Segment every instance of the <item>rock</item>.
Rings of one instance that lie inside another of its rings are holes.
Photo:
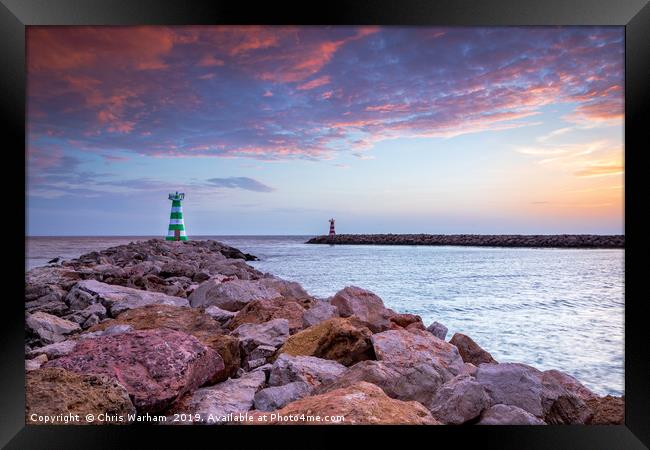
[[[209,380],[219,371],[224,369],[223,361],[217,353],[207,347],[194,337],[181,332],[164,329],[143,330],[89,339],[80,340],[76,347],[68,354],[46,363],[43,367],[60,367],[77,373],[86,374],[91,373],[102,374],[115,378],[125,387],[139,412],[155,413],[163,410],[181,395],[197,388]]]
[[[425,405],[431,412],[433,417],[443,423],[459,425],[470,421],[480,416],[481,412],[490,406],[490,399],[482,385],[477,382],[472,378],[467,376],[458,376],[444,384],[440,388],[436,393],[431,402]]]
[[[29,419],[32,414],[45,415],[77,414],[81,416],[81,424],[85,423],[85,414],[93,414],[97,420],[92,424],[115,423],[128,423],[128,415],[136,412],[125,388],[113,378],[96,374],[78,374],[59,368],[46,368],[28,372],[26,376],[26,424],[37,423]],[[122,417],[123,422],[100,420],[99,414]],[[78,422],[69,422],[73,424]]]
[[[289,329],[291,334],[295,333],[304,327],[302,319],[305,309],[295,301],[290,301],[283,298],[254,300],[245,305],[235,316],[229,323],[228,327],[232,330],[245,323],[250,323],[257,324],[269,321],[275,319],[287,319],[289,323]]]
[[[241,347],[245,354],[248,354],[260,345],[276,347],[280,346],[286,341],[289,336],[289,324],[287,319],[275,319],[270,321],[259,324],[242,324],[230,334],[239,339]]]
[[[338,310],[336,307],[325,301],[316,301],[312,306],[303,313],[303,328],[308,328],[321,322],[338,316]]]
[[[500,404],[496,404],[485,411],[482,415],[478,425],[545,425],[545,422],[526,411],[515,406]]]
[[[218,424],[225,423],[229,414],[237,414],[246,412],[252,408],[255,394],[265,382],[265,376],[262,371],[245,373],[241,378],[231,379],[215,385],[199,389],[185,397],[174,407],[175,411],[184,414],[199,414],[203,423],[212,424]]]
[[[463,368],[459,374],[460,375],[465,375],[473,377],[475,377],[477,369],[477,368],[474,364],[468,363],[464,363]]]
[[[388,318],[392,324],[391,328],[396,328],[415,329],[426,330],[424,325],[420,316],[412,314],[401,314],[395,313]]]
[[[484,350],[474,341],[469,337],[460,333],[455,333],[452,337],[449,343],[457,347],[460,354],[463,360],[468,363],[471,363],[477,366],[483,363],[498,363],[491,355],[491,354]]]
[[[219,354],[224,361],[224,369],[211,378],[210,382],[222,381],[234,375],[240,366],[240,359],[239,342],[237,338],[225,335],[222,330],[220,324],[209,315],[199,309],[152,304],[144,307],[128,310],[120,314],[115,320],[107,321],[93,327],[89,331],[93,332],[121,325],[131,327],[136,330],[166,328],[183,332],[198,338],[201,342]]]
[[[330,424],[334,423],[343,424],[407,424],[434,425],[439,424],[422,405],[414,401],[408,402],[392,399],[385,394],[380,388],[372,384],[364,382],[359,383],[349,387],[335,390],[322,394],[299,399],[272,413],[268,412],[256,412],[251,414],[255,424]],[[301,415],[308,416],[320,416],[322,421],[327,416],[343,416],[345,421],[339,422],[325,421],[321,422],[299,421],[286,422],[276,417],[294,416],[299,419]],[[267,416],[268,421],[259,421],[262,416]]]
[[[550,424],[581,424],[588,423],[591,419],[592,412],[583,400],[575,394],[566,390],[561,384],[557,382],[555,376],[546,376],[540,371],[527,365],[514,363],[490,364],[485,363],[478,366],[476,374],[476,380],[483,385],[491,399],[491,404],[505,404],[521,408]]]
[[[236,314],[236,313],[229,311],[224,310],[213,305],[205,308],[204,312],[209,315],[223,325],[229,322]]]
[[[624,420],[625,406],[623,397],[615,397],[609,395],[602,397],[587,398],[586,402],[589,408],[592,410],[593,416],[589,423],[593,425],[624,425]]]
[[[41,354],[33,359],[29,359],[25,361],[25,371],[30,371],[38,369],[48,360],[47,356],[45,354]]]
[[[26,325],[29,330],[39,337],[42,342],[49,344],[65,340],[64,336],[81,330],[80,326],[76,323],[40,311],[27,315],[26,321]]]
[[[192,281],[196,283],[201,283],[210,279],[210,274],[208,271],[202,270],[203,271],[196,272],[192,278]]]
[[[285,354],[281,354],[276,360],[273,365],[270,373],[269,382],[269,386],[281,386],[292,382],[301,381],[307,383],[310,387],[315,387],[323,383],[335,382],[345,371],[346,367],[334,361],[308,356],[292,356]]]
[[[70,303],[68,304],[78,307],[85,305],[84,308],[90,305],[85,302],[100,303],[109,311],[111,316],[115,317],[126,310],[143,307],[152,304],[167,305],[181,307],[189,306],[187,299],[183,298],[170,296],[159,292],[152,292],[121,286],[111,285],[92,280],[85,280],[76,284],[70,292],[67,299]],[[80,298],[87,299],[82,302]],[[88,294],[92,300],[88,300]],[[71,306],[71,310],[76,308]]]
[[[254,397],[254,401],[255,409],[262,411],[272,411],[283,407],[289,403],[309,395],[311,391],[311,386],[304,382],[297,381],[280,386],[274,386],[263,389],[257,392]]]
[[[133,330],[133,327],[130,325],[122,324],[112,325],[113,321],[106,321],[107,325],[105,329],[101,329],[101,328],[96,331],[85,332],[79,335],[79,339],[97,338],[98,337],[125,333]]]
[[[375,358],[371,339],[372,333],[368,328],[361,326],[352,318],[332,318],[304,330],[288,338],[279,351],[293,356],[302,355],[334,360],[345,365],[351,365],[359,361]]]
[[[78,342],[77,340],[66,340],[64,341],[44,346],[39,348],[33,349],[27,353],[27,357],[34,358],[40,355],[45,355],[47,360],[54,359],[67,354],[71,352],[74,348]]]
[[[349,286],[338,292],[334,296],[331,301],[332,305],[337,307],[341,317],[349,317],[354,315],[370,329],[374,333],[384,331],[390,329],[391,323],[389,319],[392,315],[389,310],[385,307],[382,300],[378,296],[371,292],[364,289],[353,286]]]
[[[532,367],[523,364],[513,363],[503,363],[499,364],[482,364],[477,367],[476,379],[485,389],[491,400],[491,404],[503,404],[520,408],[538,417],[543,417],[541,373]]]
[[[585,424],[590,422],[593,414],[591,409],[587,405],[579,396],[569,391],[561,384],[557,380],[556,376],[550,376],[539,371],[538,376],[540,377],[542,385],[542,403],[544,414],[542,418],[547,424]]]
[[[441,370],[446,371],[452,376],[458,375],[464,369],[464,364],[455,346],[437,338],[427,331],[417,330],[392,330],[372,335],[372,341],[377,359],[406,366],[418,363],[426,363],[434,365]]]
[[[350,367],[339,377],[332,382],[323,383],[314,390],[314,394],[320,394],[332,390],[351,386],[361,381],[365,381],[378,386],[390,397],[400,400],[414,400],[425,405],[431,402],[432,398],[441,385],[447,381],[446,371],[439,372],[436,367],[426,363],[418,363],[411,366],[398,365],[383,361],[362,361]]]
[[[254,300],[272,299],[281,296],[277,290],[269,288],[257,281],[243,280],[220,281],[215,279],[210,279],[200,284],[198,288],[192,292],[189,298],[190,305],[194,307],[214,305],[222,309],[235,312],[243,308],[245,305]]]
[[[160,269],[159,276],[163,278],[180,277],[185,277],[189,279],[193,278],[197,270],[195,266],[184,262],[178,261],[172,261],[162,265]]]
[[[275,354],[278,348],[272,346],[260,345],[250,352],[246,359],[245,366],[250,370],[256,368],[265,364],[270,361]]]
[[[283,298],[288,301],[295,301],[305,308],[309,308],[313,304],[314,300],[312,296],[309,295],[299,283],[285,280],[275,277],[268,278],[260,278],[259,283],[265,286],[280,293]]]
[[[584,401],[598,397],[598,396],[572,376],[557,370],[547,370],[542,373],[543,379],[550,380],[554,380],[567,390],[567,391],[576,395]]]
[[[93,314],[94,315],[89,316],[87,320],[82,324],[82,328],[85,329],[89,328],[100,323],[100,319],[97,315]]]

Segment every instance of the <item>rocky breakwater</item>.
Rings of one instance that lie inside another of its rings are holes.
[[[554,248],[625,248],[625,237],[621,235],[475,235],[464,234],[454,235],[410,234],[338,234],[332,237],[325,235],[312,238],[305,243],[310,244],[364,245],[416,245],[439,246],[470,246],[493,247],[531,247]]]
[[[623,423],[623,398],[599,397],[569,375],[554,370],[542,371],[528,365],[499,362],[470,337],[457,333],[447,342],[447,327],[434,321],[427,329],[419,316],[398,313],[386,307],[382,299],[361,287],[346,287],[327,300],[312,297],[298,284],[260,272],[245,263],[253,257],[214,241],[169,242],[154,239],[93,252],[70,261],[31,270],[26,275],[26,423],[38,423],[33,417],[73,414],[98,416],[94,423],[128,423],[152,414],[165,424],[459,424],[524,424]]]

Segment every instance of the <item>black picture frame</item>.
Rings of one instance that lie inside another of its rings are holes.
[[[626,250],[625,353],[625,426],[470,427],[301,427],[299,441],[288,434],[299,431],[296,427],[251,427],[71,426],[26,426],[24,419],[24,308],[19,298],[24,288],[24,272],[20,272],[18,261],[25,249],[16,236],[25,231],[25,216],[14,212],[25,209],[24,196],[5,193],[5,207],[14,213],[6,225],[5,242],[15,244],[15,258],[6,258],[5,281],[12,289],[4,298],[0,333],[3,350],[0,420],[0,444],[9,448],[108,448],[134,445],[135,434],[146,434],[148,446],[154,446],[154,438],[168,444],[180,436],[185,446],[196,437],[207,438],[217,447],[226,443],[213,439],[235,438],[235,446],[262,438],[263,442],[285,444],[292,441],[311,446],[315,443],[347,443],[351,433],[364,440],[387,438],[399,432],[407,435],[412,445],[479,445],[483,448],[513,448],[632,449],[650,447],[650,336],[643,311],[647,296],[644,291],[644,264],[634,262],[633,256],[642,256],[648,222],[643,216],[644,199],[632,185],[642,179],[642,154],[648,147],[643,135],[650,103],[650,6],[647,0],[546,0],[449,0],[428,2],[421,0],[373,0],[329,1],[316,5],[305,2],[301,5],[223,1],[141,0],[0,0],[0,31],[3,60],[0,79],[0,101],[5,131],[3,138],[5,160],[9,159],[10,169],[4,172],[25,183],[25,155],[21,159],[19,149],[25,146],[25,27],[31,25],[138,25],[229,24],[349,24],[469,26],[612,25],[624,26],[626,39],[625,102],[625,202],[630,206],[625,213]]]

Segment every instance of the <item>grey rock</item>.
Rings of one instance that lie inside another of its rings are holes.
[[[120,334],[128,332],[133,331],[133,326],[126,324],[120,324],[107,327],[106,329],[93,332],[89,332],[80,334],[79,337],[81,339],[95,338],[104,336]]]
[[[39,369],[42,365],[43,364],[49,360],[45,354],[42,354],[32,359],[29,359],[25,361],[25,370],[28,371]]]
[[[111,317],[115,317],[120,313],[129,309],[137,308],[152,304],[162,304],[181,307],[185,307],[189,306],[188,300],[184,298],[171,296],[158,292],[145,291],[128,287],[115,285],[111,285],[93,280],[84,280],[75,285],[68,296],[68,300],[70,301],[71,309],[75,309],[72,305],[80,306],[85,305],[81,308],[76,309],[84,309],[94,303],[101,303],[110,313]],[[86,299],[81,301],[78,299]]]
[[[339,316],[337,307],[332,305],[328,302],[324,301],[316,301],[312,306],[303,313],[303,324],[305,328],[309,327],[328,319]]]
[[[190,305],[194,307],[214,305],[222,309],[233,312],[238,311],[251,301],[255,300],[275,298],[281,296],[277,290],[267,287],[256,280],[237,280],[223,281],[213,278],[200,284],[198,288],[193,291],[189,298]]]
[[[448,328],[444,325],[438,322],[434,322],[428,327],[427,328],[427,332],[428,331],[438,338],[445,341],[448,330]]]
[[[320,394],[336,389],[349,387],[361,381],[365,381],[380,387],[390,398],[406,401],[417,401],[424,405],[430,403],[436,392],[451,377],[446,370],[439,370],[436,366],[426,363],[416,363],[412,365],[403,365],[382,361],[367,360],[358,363],[350,367],[339,377],[333,382],[324,383],[314,390],[314,394]]]
[[[287,319],[276,319],[259,324],[243,324],[236,328],[231,334],[239,339],[242,350],[246,354],[251,353],[256,347],[261,346],[279,347],[286,341],[289,336],[289,323]]]
[[[38,335],[42,342],[49,344],[65,340],[64,336],[81,330],[80,326],[76,323],[40,311],[28,315],[26,319],[26,325],[34,334]]]
[[[331,383],[335,382],[348,368],[335,361],[318,358],[310,356],[292,356],[285,354],[281,354],[274,363],[270,373],[269,382],[269,386],[281,386],[292,382],[299,381],[305,382],[314,388],[324,382]]]
[[[204,309],[205,313],[209,315],[220,323],[224,325],[237,314],[234,312],[224,310],[216,306],[212,305]]]
[[[345,317],[355,316],[374,333],[384,331],[391,328],[390,317],[394,314],[385,307],[382,299],[370,291],[354,286],[348,286],[335,294],[330,303],[337,308],[340,316]]]
[[[286,384],[282,386],[275,386],[260,390],[255,394],[254,399],[255,409],[262,411],[272,411],[283,407],[289,403],[304,397],[310,394],[311,388],[307,383],[299,381]]]
[[[197,390],[180,406],[179,411],[191,414],[199,414],[203,423],[212,424],[221,424],[226,423],[219,418],[224,418],[229,414],[237,414],[246,412],[252,408],[255,394],[265,382],[265,374],[261,371],[245,373],[239,378],[232,378],[216,385],[202,388]]]
[[[504,404],[520,408],[538,417],[543,417],[542,394],[542,386],[540,373],[537,369],[523,364],[513,363],[490,364],[485,363],[478,366],[476,374],[476,379],[485,389],[491,400],[491,404]]]
[[[545,422],[526,411],[513,405],[496,404],[485,411],[482,415],[478,425],[545,425]]]
[[[82,325],[82,329],[87,329],[91,327],[100,323],[100,319],[99,318],[96,314],[92,314]]]
[[[442,422],[448,424],[454,424],[459,425],[479,417],[483,410],[490,406],[490,399],[482,385],[477,382],[472,378],[467,376],[458,376],[442,385],[431,402],[425,405],[431,412],[433,417]]]
[[[76,340],[67,340],[37,348],[31,350],[26,354],[28,358],[34,358],[40,355],[45,355],[49,361],[50,360],[66,355],[72,351],[76,345],[78,341]]]

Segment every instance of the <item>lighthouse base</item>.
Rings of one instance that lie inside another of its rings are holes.
[[[186,236],[181,236],[177,238],[174,236],[166,236],[165,239],[167,241],[188,241],[188,237]]]

